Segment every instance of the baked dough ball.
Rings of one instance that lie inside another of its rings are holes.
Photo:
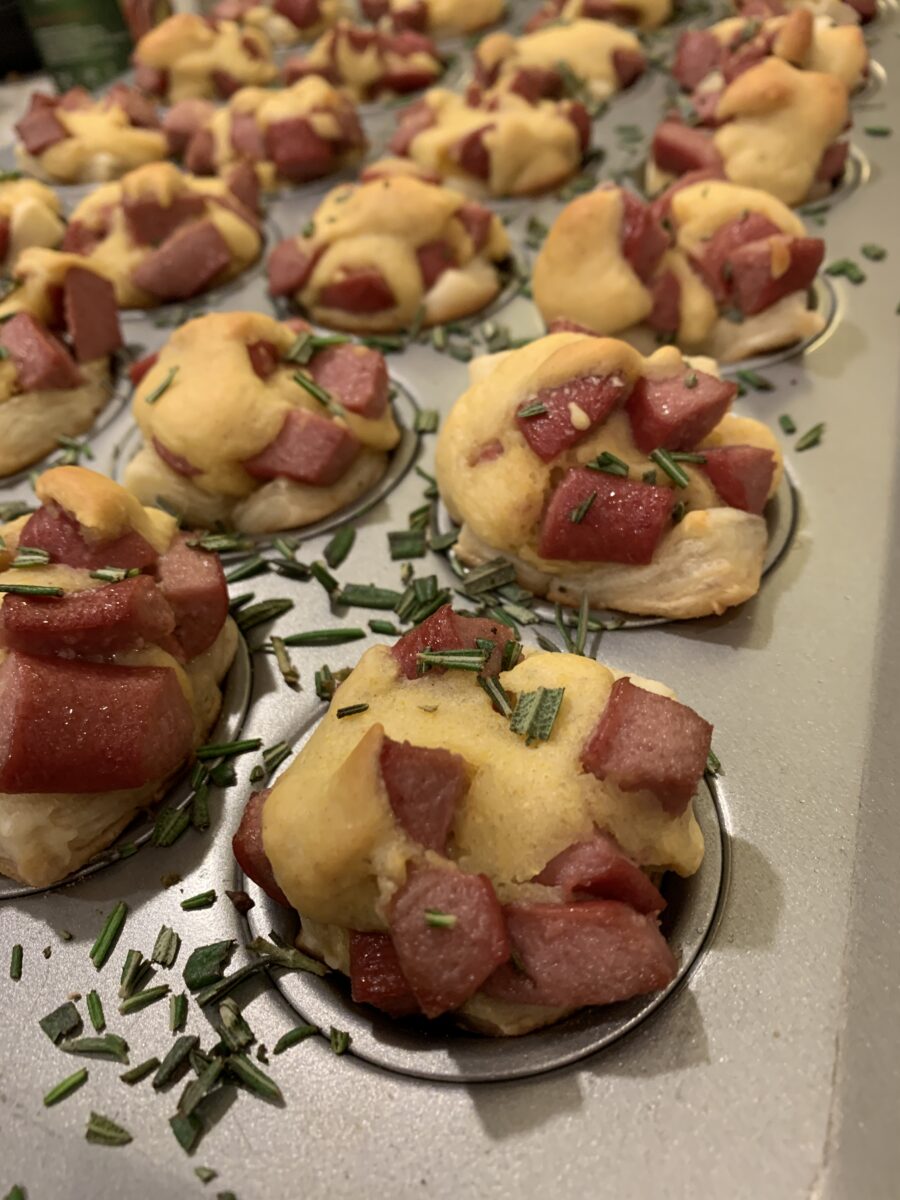
[[[54,248],[61,242],[65,228],[58,196],[48,187],[32,179],[7,178],[0,183],[0,270],[10,275],[21,252],[31,246]]]
[[[763,508],[780,483],[782,460],[775,436],[761,423],[727,413],[737,387],[687,363],[675,347],[663,347],[646,359],[624,341],[558,332],[510,353],[459,398],[442,427],[436,451],[437,482],[450,514],[462,526],[456,550],[462,562],[473,565],[501,556],[514,564],[521,585],[562,604],[577,605],[585,594],[592,606],[680,619],[717,613],[752,597],[759,587],[767,539]],[[674,452],[682,477],[682,487],[650,455],[656,451]]]
[[[56,884],[108,846],[138,812],[151,806],[206,738],[219,712],[222,699],[217,686],[232,662],[238,634],[228,614],[228,593],[219,560],[183,539],[173,518],[157,509],[144,509],[128,492],[107,478],[80,467],[58,467],[45,472],[37,482],[38,511],[0,528],[5,545],[0,554],[0,582],[4,587],[24,583],[58,590],[56,595],[24,595],[0,591],[0,706],[5,734],[0,752],[0,872],[35,887]],[[17,552],[23,547],[46,552],[46,566],[15,567]]]
[[[145,91],[173,103],[186,98],[227,98],[244,85],[264,86],[275,79],[278,71],[272,60],[269,40],[260,29],[243,27],[234,21],[211,22],[196,14],[179,13],[164,20],[138,41],[132,58],[137,85]]]
[[[409,156],[423,171],[440,177],[444,183],[475,197],[531,195],[552,189],[577,172],[590,142],[590,118],[582,103],[574,101],[541,101],[534,105],[514,92],[493,91],[474,103],[445,89],[433,89],[398,116],[398,127],[390,143],[393,154]]]
[[[284,68],[284,79],[289,83],[311,75],[321,77],[345,89],[359,102],[420,90],[432,84],[443,74],[444,64],[434,43],[425,35],[406,30],[395,32],[364,28],[344,20],[321,36],[306,54],[288,59]]]
[[[471,33],[484,28],[500,20],[504,12],[504,0],[361,0],[360,5],[363,14],[368,20],[375,21],[386,19],[397,29],[407,29],[439,36],[451,36]]]
[[[808,237],[800,218],[769,193],[696,173],[686,175],[649,206],[626,189],[607,185],[574,200],[559,214],[534,262],[533,295],[548,327],[560,322],[602,335],[623,335],[645,350],[660,333],[686,351],[732,362],[806,339],[823,329],[823,316],[808,307],[808,290],[824,257],[823,239]]]
[[[718,168],[733,182],[765,190],[792,206],[827,194],[843,174],[849,144],[835,141],[848,125],[848,100],[845,85],[835,76],[796,68],[779,57],[769,57],[740,74],[722,92],[716,103],[698,117],[715,128],[685,125],[678,116],[667,116],[655,131],[645,181],[648,193],[658,192],[678,176],[692,170]]]
[[[74,88],[58,96],[32,92],[28,111],[15,127],[19,139],[16,146],[17,159],[22,169],[43,179],[64,183],[75,183],[108,180],[144,164],[166,158],[168,150],[155,105],[134,88],[117,83],[103,97],[95,98],[83,88]]]
[[[308,77],[285,89],[241,88],[225,106],[214,111],[188,141],[185,150],[185,166],[195,174],[226,174],[240,162],[252,163],[263,189],[270,190],[283,183],[301,183],[333,173],[358,161],[367,143],[353,103],[347,95],[319,77]]]
[[[315,322],[350,331],[387,332],[403,330],[419,319],[425,327],[455,320],[481,310],[495,298],[502,286],[497,264],[509,258],[510,244],[501,220],[478,203],[466,200],[459,193],[414,178],[397,175],[333,189],[316,209],[309,233],[277,245],[269,261],[270,290],[274,296],[292,296]]]
[[[673,12],[672,0],[597,0],[546,0],[524,26],[527,33],[560,22],[568,23],[582,19],[614,22],[621,25],[633,25],[644,31],[655,29],[670,19]]]
[[[161,497],[191,522],[210,527],[220,522],[244,532],[267,532],[311,524],[341,509],[371,489],[386,471],[389,453],[401,437],[389,404],[389,380],[382,354],[350,343],[317,350],[315,335],[300,334],[308,349],[287,359],[298,338],[297,330],[260,313],[211,313],[180,326],[160,352],[150,360],[134,395],[133,412],[146,444],[126,469],[125,484],[145,502]],[[216,388],[208,388],[210,364],[216,363]],[[297,375],[309,380],[312,393],[297,382]]]
[[[609,22],[578,20],[570,24],[557,25],[517,38],[507,32],[496,32],[484,38],[475,50],[475,80],[480,86],[516,92],[533,103],[542,98],[561,99],[566,95],[566,81],[560,67],[566,68],[586,89],[595,100],[602,101],[621,89],[629,86],[645,70],[645,58],[639,41],[631,32]]]
[[[260,29],[275,46],[285,46],[314,39],[335,22],[340,12],[340,0],[218,0],[209,14],[215,19],[234,21],[247,28]]]
[[[675,977],[676,963],[658,930],[657,915],[664,902],[651,880],[669,869],[688,877],[701,866],[704,845],[691,802],[706,763],[712,727],[657,682],[624,677],[588,657],[532,652],[516,663],[512,630],[484,619],[459,617],[446,606],[392,647],[372,647],[344,682],[315,732],[268,794],[252,799],[233,844],[240,864],[269,892],[297,909],[302,925],[299,942],[351,977],[352,996],[395,1015],[452,1013],[461,1022],[491,1034],[514,1035],[553,1022],[579,1006],[623,1000],[662,988]],[[483,659],[510,710],[562,694],[556,718],[530,741],[492,701],[469,670],[422,669],[418,652],[462,648]],[[340,719],[340,709],[360,704],[364,712]],[[511,667],[501,670],[501,651],[509,648]],[[654,744],[665,744],[666,754],[655,762]]]
[[[800,9],[807,9],[816,17],[826,17],[842,24],[868,23],[878,15],[878,0],[791,0],[734,0],[734,8],[743,15],[760,19],[788,14]]]
[[[692,93],[693,108],[700,113],[715,108],[725,86],[750,66],[772,55],[797,67],[837,76],[849,92],[863,85],[868,70],[869,56],[862,30],[856,25],[841,25],[826,17],[815,18],[809,9],[798,8],[788,15],[759,20],[747,17],[735,17],[718,22],[707,29],[685,31],[679,39],[672,74],[683,90]]]
[[[202,179],[181,173],[172,163],[153,163],[96,189],[73,210],[62,247],[82,256],[114,282],[119,307],[150,308],[165,302],[187,300],[237,276],[259,257],[263,242],[256,216],[239,198],[254,202],[256,183],[253,171],[248,168],[250,195],[234,180]]]
[[[0,473],[5,476],[29,466],[57,448],[60,437],[72,437],[86,432],[112,395],[110,356],[122,345],[114,289],[105,275],[77,256],[33,246],[19,254],[14,273],[15,286],[0,306]]]

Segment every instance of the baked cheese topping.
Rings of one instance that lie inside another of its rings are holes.
[[[0,182],[0,222],[6,223],[8,230],[8,240],[5,254],[0,260],[0,266],[9,271],[14,267],[19,256],[26,248],[34,246],[51,248],[57,246],[63,237],[65,226],[61,216],[61,206],[58,196],[48,187],[33,179],[22,178]]]
[[[426,82],[436,79],[444,72],[444,65],[436,53],[423,47],[409,54],[399,39],[357,30],[349,21],[339,21],[335,27],[322,35],[302,59],[304,66],[320,70],[335,79],[359,101],[370,100],[375,95],[390,95],[393,90],[390,85],[390,76],[421,75]],[[409,87],[397,87],[397,93],[408,91]],[[416,86],[420,88],[426,83],[420,82]]]
[[[277,74],[268,39],[259,30],[243,28],[234,21],[220,21],[214,28],[197,14],[178,13],[159,24],[138,41],[133,57],[135,63],[168,73],[167,98],[173,103],[186,98],[215,98],[218,93],[213,73],[220,72],[241,84],[264,85],[273,81]]]
[[[476,50],[476,60],[487,71],[499,70],[499,86],[512,79],[520,68],[538,68],[554,71],[563,62],[581,80],[585,82],[594,96],[602,100],[621,87],[613,56],[619,51],[641,55],[641,44],[635,35],[622,27],[608,22],[578,19],[569,24],[556,25],[516,38],[506,32],[497,32],[484,38]]]
[[[165,159],[168,153],[167,139],[161,130],[138,127],[132,124],[128,114],[120,104],[105,98],[88,107],[68,109],[58,106],[52,112],[70,135],[50,146],[39,155],[31,156],[20,145],[16,153],[22,166],[49,179],[65,183],[111,179],[144,164]]]

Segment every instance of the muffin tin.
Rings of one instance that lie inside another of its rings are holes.
[[[223,895],[243,885],[229,848],[259,755],[237,758],[238,785],[212,794],[212,828],[82,873],[74,885],[37,895],[12,885],[0,889],[0,956],[20,942],[26,956],[21,982],[0,978],[8,1019],[0,1028],[4,1154],[0,1193],[20,1181],[32,1197],[83,1197],[115,1188],[127,1200],[167,1187],[177,1197],[232,1191],[242,1200],[296,1195],[358,1197],[388,1191],[444,1198],[596,1194],[723,1197],[890,1196],[896,1174],[897,1050],[882,1033],[899,958],[889,914],[896,908],[895,720],[898,653],[895,508],[898,345],[894,267],[900,247],[892,210],[900,179],[895,138],[865,134],[900,116],[891,81],[900,68],[896,9],[887,3],[866,35],[877,61],[870,84],[853,99],[855,122],[848,179],[807,221],[826,241],[826,263],[852,257],[868,276],[862,287],[821,274],[813,291],[829,322],[812,343],[724,368],[763,372],[772,390],[746,392],[734,410],[770,423],[789,412],[798,434],[784,438],[788,481],[773,507],[770,563],[758,597],[719,618],[664,624],[638,621],[602,633],[597,657],[613,666],[663,680],[716,726],[713,744],[723,772],[705,782],[695,806],[707,840],[706,860],[694,880],[670,882],[668,917],[681,972],[668,994],[578,1015],[547,1031],[495,1043],[446,1028],[395,1024],[351,1003],[341,982],[290,973],[238,993],[257,1038],[269,1046],[301,1019],[351,1032],[349,1053],[337,1057],[319,1037],[272,1058],[267,1069],[286,1095],[285,1111],[229,1088],[194,1156],[186,1158],[167,1125],[179,1092],[125,1087],[116,1064],[86,1061],[91,1079],[71,1100],[45,1111],[40,1097],[81,1062],[60,1056],[35,1023],[74,992],[101,991],[110,1028],[128,1038],[132,1064],[166,1052],[172,1040],[164,1003],[131,1017],[116,1013],[119,968],[128,946],[149,952],[162,923],[175,927],[185,943],[176,967],[158,978],[180,991],[182,966],[193,947],[233,937],[239,944],[231,969],[246,961],[245,944],[273,928],[287,936],[286,916],[250,885],[256,904],[244,918]],[[349,668],[374,641],[367,622],[392,613],[333,606],[322,586],[268,572],[233,582],[231,593],[293,600],[293,610],[248,634],[252,672],[241,659],[228,682],[226,734],[298,747],[324,712],[312,683],[318,667]],[[357,541],[335,576],[399,590],[401,565],[389,558],[387,536],[426,502],[435,436],[414,433],[416,410],[447,411],[467,384],[466,367],[428,341],[387,356],[404,436],[381,485],[353,509],[298,533],[297,558],[318,561],[338,525],[351,524]],[[606,149],[596,179],[622,178],[639,168],[665,95],[665,75],[655,71],[637,88],[615,97],[594,125],[594,144]],[[133,356],[151,352],[193,311],[256,309],[273,313],[261,262],[228,287],[169,311],[127,314],[123,326]],[[501,326],[513,339],[539,336],[541,323],[531,301],[512,285],[485,314],[462,324],[476,350]],[[116,398],[88,437],[96,467],[115,476],[138,444],[129,411]],[[349,626],[367,636],[335,647],[291,649],[301,688],[289,690],[263,646],[269,635]],[[533,259],[528,219],[549,224],[564,201],[548,198],[489,202],[507,223],[521,276]],[[273,196],[266,220],[283,237],[299,231],[323,196],[328,180]],[[131,909],[116,953],[99,976],[87,955],[105,916],[120,898]],[[130,1129],[135,1141],[125,1150],[91,1146],[83,1138],[88,1112],[102,1112]],[[363,118],[375,158],[391,134],[394,111],[367,105]],[[446,556],[429,552],[412,567],[451,589],[460,582]],[[672,46],[679,31],[726,14],[714,11],[675,22],[652,37],[654,52]],[[522,640],[556,636],[550,607],[537,604],[542,623],[522,627]],[[179,901],[211,887],[219,893],[214,907],[184,913]],[[2,500],[33,499],[25,473],[2,483]],[[798,435],[823,420],[827,429],[818,448],[794,453]],[[209,1046],[216,1036],[193,1004],[186,1028]],[[868,262],[859,249],[874,240],[886,246],[886,261]],[[511,8],[509,27],[519,28],[532,3]],[[219,1176],[204,1188],[193,1167],[210,1166]],[[85,189],[61,187],[68,212]],[[616,134],[621,126],[639,126],[642,141]]]

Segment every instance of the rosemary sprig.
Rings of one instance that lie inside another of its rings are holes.
[[[90,958],[97,970],[102,969],[118,940],[128,912],[128,906],[121,900],[109,914],[90,952]]]
[[[95,1112],[91,1112],[86,1129],[86,1140],[92,1143],[110,1146],[120,1146],[128,1144],[133,1140],[132,1136],[126,1129],[109,1118]]]
[[[670,452],[662,447],[652,450],[649,457],[658,467],[662,469],[677,487],[684,488],[688,486],[690,482],[689,476],[672,457]]]
[[[153,405],[157,403],[173,382],[178,372],[178,365],[174,365],[168,371],[166,376],[157,387],[152,390],[144,399],[146,404]]]
[[[510,720],[510,730],[525,737],[526,744],[548,740],[560,709],[564,694],[564,688],[548,688],[540,687],[536,691],[519,694],[515,710]]]
[[[338,530],[324,548],[323,557],[330,568],[337,569],[347,558],[355,542],[356,532],[352,526],[346,525]]]
[[[336,628],[307,631],[287,636],[282,639],[285,646],[292,647],[332,646],[339,645],[362,639],[366,636],[365,631],[357,627]]]
[[[180,905],[183,911],[195,911],[205,909],[213,906],[217,900],[217,894],[215,889],[211,889],[182,900]]]

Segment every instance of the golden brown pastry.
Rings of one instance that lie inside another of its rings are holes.
[[[648,192],[655,193],[686,172],[701,169],[720,169],[732,182],[768,191],[789,206],[826,195],[843,174],[849,144],[836,141],[848,123],[848,99],[845,87],[838,77],[795,67],[778,57],[769,57],[740,74],[726,87],[708,113],[699,114],[700,120],[715,123],[715,128],[684,124],[679,117],[667,116],[655,131],[645,181]]]
[[[645,350],[662,334],[688,352],[731,362],[797,342],[818,333],[824,325],[821,314],[809,309],[807,293],[824,256],[824,241],[807,236],[802,222],[788,207],[766,192],[729,183],[707,171],[687,174],[649,206],[626,189],[608,184],[571,202],[556,219],[534,263],[533,296],[548,326],[567,325],[603,335],[623,335]]]
[[[878,7],[877,0],[734,0],[734,8],[743,15],[757,19],[789,14],[799,9],[809,10],[816,18],[825,17],[842,25],[859,23],[866,24],[878,15]]]
[[[375,21],[386,19],[395,29],[407,29],[431,34],[440,37],[460,35],[475,32],[499,21],[504,13],[504,0],[361,0],[360,6],[363,14],[368,20]]]
[[[61,242],[65,229],[59,198],[51,189],[33,179],[12,177],[0,181],[0,269],[7,275],[11,274],[20,253],[30,246],[54,248]]]
[[[444,71],[444,64],[434,43],[425,35],[407,30],[395,32],[357,26],[343,19],[321,36],[306,54],[288,59],[284,68],[284,79],[289,83],[308,76],[319,76],[345,89],[358,101],[366,101],[420,90],[434,83]]]
[[[750,598],[758,591],[767,541],[764,507],[781,480],[782,458],[775,437],[763,424],[727,412],[737,386],[691,364],[672,346],[644,358],[624,341],[558,332],[506,355],[461,396],[442,426],[436,453],[437,482],[450,514],[461,526],[456,554],[471,566],[499,556],[514,563],[520,585],[563,604],[577,605],[585,594],[592,605],[654,616],[681,618],[719,613]]]
[[[102,97],[94,98],[83,87],[73,88],[58,97],[36,92],[31,95],[29,111],[15,126],[19,140],[16,147],[17,160],[23,169],[41,178],[62,183],[92,182],[113,179],[141,165],[165,158],[168,150],[155,105],[134,88],[117,83]]]
[[[16,286],[0,304],[0,473],[5,476],[30,465],[57,448],[60,437],[73,437],[86,432],[112,395],[111,356],[122,345],[114,289],[103,273],[78,256],[33,246],[19,254],[14,273]]]
[[[248,28],[260,29],[275,46],[285,46],[314,39],[337,20],[341,10],[340,0],[218,0],[209,14],[215,19],[235,21]]]
[[[114,282],[119,307],[150,308],[165,302],[188,299],[232,279],[259,257],[263,242],[256,217],[250,206],[255,203],[256,178],[251,168],[244,167],[250,179],[201,179],[183,173],[170,163],[156,163],[137,169],[119,180],[94,189],[73,211],[63,244],[64,248],[82,255]]]
[[[310,233],[283,241],[271,254],[268,266],[271,294],[291,297],[318,323],[353,331],[399,331],[418,321],[427,326],[452,321],[480,310],[496,298],[502,283],[496,266],[510,255],[509,241],[500,219],[478,203],[467,201],[458,193],[408,176],[378,177],[358,185],[344,185],[330,192],[315,212]]]
[[[621,25],[633,25],[644,31],[655,29],[670,19],[673,11],[672,0],[546,0],[524,26],[527,33],[558,22],[566,23],[582,19],[614,22]]]
[[[465,98],[443,89],[433,89],[399,115],[397,129],[390,143],[393,154],[409,156],[424,171],[473,197],[533,195],[558,186],[577,171],[590,142],[590,118],[582,103],[574,101],[541,101],[534,105],[515,92],[492,92],[471,103]]]
[[[222,523],[245,532],[268,532],[310,524],[334,513],[372,488],[383,475],[400,434],[389,404],[389,380],[382,354],[355,344],[321,344],[315,336],[297,328],[256,312],[213,313],[188,322],[177,330],[159,353],[142,363],[132,409],[146,444],[125,470],[125,484],[143,501],[161,497],[192,522],[209,527]],[[208,388],[210,363],[216,363],[216,388]]]
[[[35,887],[57,883],[109,845],[135,815],[156,802],[214,725],[222,701],[218,685],[230,666],[237,646],[237,630],[228,613],[227,589],[219,560],[179,535],[175,519],[157,509],[145,509],[119,485],[81,467],[59,467],[43,473],[35,486],[40,508],[0,529],[5,544],[0,556],[0,706],[5,734],[0,752],[0,872]],[[22,584],[47,591],[16,594]]]
[[[705,845],[691,803],[707,761],[712,727],[659,683],[618,673],[587,657],[520,651],[511,629],[488,620],[458,616],[447,605],[395,644],[371,648],[344,682],[315,732],[271,790],[251,798],[233,844],[239,863],[272,897],[297,909],[302,922],[298,942],[350,977],[353,998],[395,1016],[452,1014],[460,1023],[494,1035],[515,1035],[554,1022],[580,1006],[614,1002],[661,989],[673,980],[678,967],[658,928],[658,914],[666,902],[652,881],[669,869],[688,877],[700,868]],[[479,662],[494,691],[488,696],[471,670],[442,669],[437,663],[447,650]]]
[[[173,103],[186,98],[227,98],[244,85],[263,86],[275,80],[278,71],[272,60],[269,40],[260,29],[243,27],[234,21],[210,22],[194,13],[179,13],[166,19],[138,41],[133,56],[136,84],[148,93]]]

